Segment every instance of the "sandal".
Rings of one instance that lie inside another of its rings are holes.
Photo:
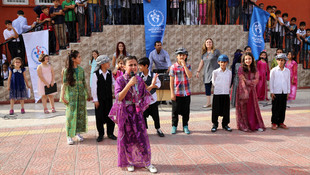
[[[54,107],[52,107],[52,113],[56,113],[56,111]]]
[[[48,109],[44,109],[44,114],[49,114],[49,113]]]

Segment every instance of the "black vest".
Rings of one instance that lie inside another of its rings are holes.
[[[145,82],[146,85],[149,86],[151,85],[153,77],[153,72],[150,72],[151,76],[147,76],[147,80]],[[154,88],[149,92],[152,94],[154,94],[156,91],[156,89]],[[143,72],[140,72],[139,75],[142,79],[144,75]]]
[[[109,74],[108,72],[105,80],[103,74],[99,74],[99,70],[98,70],[94,72],[96,74],[97,78],[97,95],[99,103],[101,101],[111,102],[112,104],[112,74],[110,70],[108,70]]]

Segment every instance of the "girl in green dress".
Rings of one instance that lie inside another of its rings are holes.
[[[61,99],[66,105],[66,123],[67,143],[70,145],[74,144],[72,139],[75,135],[78,141],[83,141],[83,137],[79,134],[87,131],[87,113],[86,108],[87,92],[87,88],[85,80],[84,69],[78,66],[81,62],[81,57],[78,51],[72,51],[69,55],[67,61],[68,65],[66,69],[64,69],[63,76],[63,89]]]

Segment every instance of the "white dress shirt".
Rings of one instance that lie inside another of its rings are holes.
[[[152,98],[153,98],[150,104],[154,104],[157,100],[157,96],[156,92],[152,94]],[[151,77],[151,72],[149,71],[147,76],[145,76],[143,72],[141,75],[142,79],[145,81],[146,81],[148,76]],[[161,87],[161,82],[157,76],[155,85],[159,88]],[[153,79],[155,77],[155,73],[153,73]]]
[[[226,69],[224,72],[220,67],[212,72],[212,82],[214,86],[214,95],[229,95],[230,88],[232,76],[232,72],[226,68]]]
[[[20,15],[17,19],[13,20],[12,25],[16,30],[17,33],[20,34],[24,33],[29,30],[31,29],[31,25],[28,25],[27,23],[27,19],[25,17],[21,16]]]
[[[93,73],[91,84],[91,93],[93,98],[93,102],[97,102],[98,101],[97,92],[97,81],[98,79],[96,73]],[[104,73],[100,68],[99,73],[100,75],[101,73],[106,81],[107,75],[108,73],[109,75],[109,71],[108,70]],[[112,76],[112,85],[114,85],[114,79]]]
[[[270,93],[277,94],[289,94],[290,92],[290,71],[289,69],[284,67],[284,68],[282,71],[279,66],[277,66],[271,70],[270,75]]]

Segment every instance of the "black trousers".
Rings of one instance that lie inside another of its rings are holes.
[[[66,23],[68,30],[68,34],[69,42],[75,42],[77,41],[76,28],[76,22],[74,21],[70,22],[66,22]]]
[[[179,114],[182,115],[183,127],[188,125],[190,110],[190,103],[191,99],[190,96],[185,96],[187,97],[176,97],[176,99],[174,102],[172,99],[172,126],[178,127],[178,116]]]
[[[8,48],[11,55],[11,60],[12,60],[17,57],[19,57],[23,59],[22,54],[23,56],[22,49],[22,43],[20,42],[15,42],[11,41],[9,42],[8,43]],[[24,60],[23,61],[24,63]]]
[[[146,128],[148,128],[147,119],[147,118],[149,115],[152,116],[154,123],[155,128],[158,129],[160,128],[160,121],[158,107],[158,102],[154,102],[156,103],[149,105],[149,107],[145,110],[143,114],[145,121]]]
[[[217,24],[225,24],[226,14],[226,0],[215,0],[215,14],[217,22]]]
[[[179,19],[178,23],[180,26],[181,22],[184,24],[185,24],[184,14],[184,10],[183,5],[184,7],[184,1],[180,1],[182,2],[179,2]]]
[[[111,104],[108,104],[103,101],[101,102],[99,102],[99,106],[97,110],[95,107],[96,124],[97,130],[99,134],[99,136],[103,136],[104,134],[104,126],[103,126],[106,122],[107,126],[107,135],[112,135],[114,131],[115,125],[115,124],[108,116],[109,113],[112,106]]]
[[[218,118],[219,116],[223,116],[222,123],[222,127],[227,126],[230,122],[230,102],[229,95],[215,95],[213,96],[212,109],[212,122],[214,125],[218,127]]]
[[[272,115],[271,120],[272,124],[276,124],[279,125],[283,123],[284,123],[285,117],[286,108],[287,102],[287,94],[275,94],[275,98],[272,102]]]
[[[271,48],[279,48],[280,34],[280,32],[272,32],[271,35],[271,44],[270,42]]]

